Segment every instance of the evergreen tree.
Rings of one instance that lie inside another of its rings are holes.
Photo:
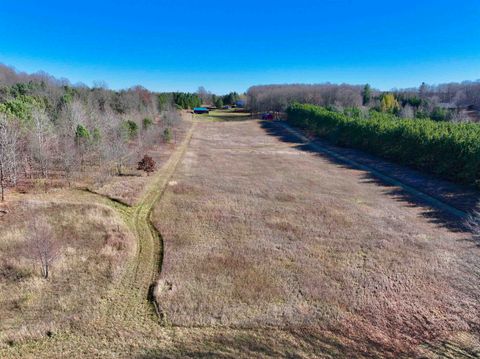
[[[371,88],[369,84],[366,84],[362,92],[362,101],[364,106],[368,105],[371,99],[372,93]]]

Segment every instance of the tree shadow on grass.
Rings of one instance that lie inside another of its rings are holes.
[[[344,337],[340,337],[330,332],[314,328],[296,328],[284,331],[276,329],[268,330],[263,328],[246,330],[229,330],[219,331],[213,335],[208,335],[209,328],[205,328],[207,333],[203,335],[197,331],[189,340],[176,343],[175,348],[163,349],[148,349],[136,358],[141,359],[172,358],[182,357],[189,358],[255,358],[259,357],[280,358],[301,358],[305,357],[326,358],[376,358],[395,357],[390,348],[383,348],[376,343],[369,343],[365,346]]]
[[[297,149],[315,154],[338,166],[350,169],[355,169],[364,171],[362,182],[378,184],[388,188],[387,194],[392,198],[411,207],[421,207],[425,210],[421,214],[432,222],[455,231],[465,231],[465,214],[471,213],[480,199],[480,193],[474,188],[461,186],[420,172],[403,166],[392,163],[358,150],[334,146],[321,139],[315,139],[307,143],[284,127],[284,122],[262,121],[261,126],[267,134],[273,136],[286,143],[295,144]],[[413,191],[400,187],[388,178],[406,185],[414,190]],[[453,215],[445,205],[458,212]],[[432,202],[428,197],[432,198],[440,203]],[[341,159],[331,153],[340,154]],[[368,166],[372,171],[362,166]],[[356,162],[353,165],[350,161]],[[419,191],[420,195],[414,192]],[[426,194],[423,198],[421,194]]]

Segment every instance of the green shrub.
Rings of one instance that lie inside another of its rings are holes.
[[[163,133],[163,138],[164,142],[168,143],[171,142],[172,138],[172,130],[170,128],[166,128]]]
[[[371,111],[369,119],[351,117],[316,106],[295,104],[287,108],[288,122],[293,125],[313,132],[320,136],[328,139],[338,145],[358,148],[394,161],[411,166],[459,183],[480,185],[480,125],[473,123],[463,123],[439,122],[430,120],[401,119],[391,115]]]
[[[43,103],[36,98],[31,96],[20,95],[16,98],[12,99],[0,104],[0,112],[7,114],[8,116],[15,117],[19,119],[24,123],[30,122],[32,118],[32,113],[34,109],[41,109],[45,107]]]
[[[78,139],[89,139],[90,137],[90,133],[83,125],[79,124],[76,129],[75,136]]]
[[[131,120],[126,120],[123,125],[124,129],[126,132],[128,139],[132,139],[136,137],[138,133],[138,127],[137,123]]]
[[[393,113],[397,114],[400,109],[400,106],[397,100],[394,95],[395,94],[389,93],[384,93],[381,97],[380,103],[380,107],[382,112]]]
[[[435,121],[447,121],[449,117],[449,113],[448,110],[445,109],[440,107],[435,107],[432,111],[430,115],[430,118]]]
[[[100,143],[101,139],[101,133],[99,129],[98,128],[94,128],[92,132],[92,136],[93,142],[97,144]]]
[[[144,130],[148,130],[153,124],[153,120],[150,118],[144,118],[142,122],[143,131]]]

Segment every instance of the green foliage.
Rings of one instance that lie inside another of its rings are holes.
[[[450,115],[448,110],[440,107],[435,107],[432,111],[430,115],[430,118],[435,121],[446,121],[448,120]]]
[[[220,108],[224,105],[223,98],[219,96],[212,95],[212,101],[214,106],[218,108]]]
[[[294,104],[287,109],[288,121],[295,126],[312,131],[321,137],[325,137],[337,145],[347,146],[360,149],[434,174],[452,181],[480,186],[480,125],[473,123],[462,123],[438,122],[430,120],[400,119],[392,115],[371,111],[369,119],[353,118],[340,113],[333,112],[319,106]]]
[[[34,97],[25,95],[20,95],[15,98],[0,104],[0,112],[7,114],[9,116],[14,117],[19,119],[25,123],[30,122],[32,118],[32,111],[36,108],[40,109],[44,108],[44,104],[40,101]]]
[[[382,112],[390,113],[395,114],[400,110],[400,106],[394,95],[391,93],[386,93],[381,96],[381,98],[380,107]]]
[[[408,104],[413,107],[418,109],[422,104],[422,100],[420,98],[416,97],[411,97],[406,99],[404,105]]]
[[[182,109],[193,109],[194,107],[198,107],[202,105],[201,100],[196,93],[189,93],[177,92],[171,94],[173,98],[173,103]]]
[[[13,97],[26,96],[30,96],[44,89],[45,85],[45,83],[41,82],[36,82],[30,81],[27,83],[17,83],[11,86],[9,90],[11,96]]]
[[[164,142],[168,143],[171,142],[173,136],[172,131],[170,128],[166,128],[163,133],[163,138]]]
[[[201,101],[197,94],[195,93],[173,92],[175,93],[161,93],[157,95],[158,106],[161,111],[167,110],[173,105],[178,109],[191,109],[197,107],[201,105]]]
[[[90,138],[90,133],[87,128],[80,124],[78,124],[76,128],[75,135],[75,139],[77,144],[83,143],[87,142]]]
[[[66,93],[64,94],[63,94],[60,100],[62,106],[66,105],[72,102],[73,101],[73,97],[70,93]]]
[[[237,102],[236,101],[240,100],[240,96],[239,94],[235,92],[232,92],[228,94],[224,96],[223,96],[222,100],[223,104],[221,105],[233,105]],[[219,107],[218,105],[217,107]]]
[[[347,116],[358,118],[362,117],[363,115],[362,111],[358,108],[356,107],[352,107],[350,108],[345,108],[343,112],[343,113]]]
[[[174,102],[172,93],[161,93],[157,95],[158,107],[160,111],[164,111],[169,109],[171,105],[173,105]]]
[[[372,96],[372,92],[371,88],[369,84],[366,84],[362,92],[362,102],[364,106],[368,105],[370,102]]]
[[[423,110],[417,110],[415,114],[415,118],[420,119],[429,119],[429,113],[427,111]]]
[[[151,118],[147,118],[147,117],[142,120],[142,126],[143,130],[148,130],[153,124],[153,120]]]
[[[98,128],[94,128],[92,132],[92,138],[93,142],[97,144],[101,142],[101,138],[102,138],[100,130]]]
[[[131,120],[128,120],[123,123],[123,127],[128,138],[128,139],[132,139],[136,137],[138,134],[138,124]]]

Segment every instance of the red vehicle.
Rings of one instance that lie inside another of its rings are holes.
[[[271,113],[265,113],[263,114],[262,115],[262,120],[273,120],[274,118],[273,114]]]

